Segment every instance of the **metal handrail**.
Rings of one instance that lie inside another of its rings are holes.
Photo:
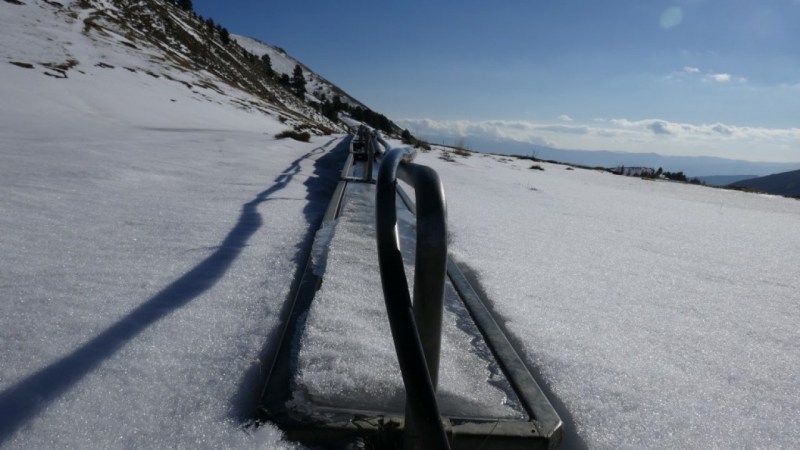
[[[392,150],[391,146],[383,137],[380,133],[376,132],[376,140],[385,148],[384,152],[388,152]]]
[[[436,398],[441,338],[441,328],[447,257],[446,205],[443,187],[437,173],[431,168],[411,163],[416,153],[410,147],[390,150],[383,157],[379,168],[376,189],[376,228],[379,263],[384,296],[392,334],[406,392],[406,442],[418,440],[424,449],[448,449],[449,445]],[[398,177],[415,188],[417,229],[413,306],[410,297],[399,241],[396,204]]]
[[[373,169],[375,158],[376,153],[380,153],[376,149],[375,141],[371,138],[367,140],[365,139],[367,147],[367,159],[365,177],[365,181],[372,182],[373,174]]]

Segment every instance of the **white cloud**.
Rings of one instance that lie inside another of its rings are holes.
[[[734,128],[723,124],[714,124],[711,128],[713,131],[718,133],[722,135],[731,136],[734,134],[735,130]]]
[[[701,70],[699,67],[689,66],[685,66],[679,71],[674,71],[663,77],[664,80],[674,82],[682,82],[693,78],[701,74]],[[707,72],[700,79],[705,82],[722,83],[729,83],[733,81],[740,83],[746,83],[748,78],[741,76],[735,76],[729,73],[719,72],[721,73]]]
[[[537,124],[525,121],[490,120],[484,121],[450,120],[413,119],[404,119],[395,121],[399,126],[410,129],[414,134],[424,139],[429,139],[434,142],[452,142],[456,139],[467,138],[477,138],[483,140],[509,140],[547,146],[554,146],[553,142],[547,141],[537,133]]]
[[[670,130],[669,123],[662,121],[656,121],[652,123],[647,127],[655,134],[660,135],[671,135],[674,133]]]
[[[668,135],[680,139],[706,139],[710,138],[717,139],[756,140],[760,139],[767,140],[795,140],[800,139],[800,128],[773,128],[734,126],[720,123],[704,124],[699,125],[667,121],[660,119],[650,119],[634,121],[626,119],[611,119],[609,123],[623,129],[645,132],[661,135]]]
[[[730,74],[726,73],[712,73],[706,75],[706,79],[712,81],[721,83],[725,83],[730,82],[732,78]]]
[[[542,131],[548,131],[557,133],[574,134],[587,134],[590,132],[590,128],[583,126],[552,125],[536,125],[534,129]]]
[[[728,73],[708,73],[704,78],[705,81],[710,81],[720,83],[728,83],[734,81],[740,83],[746,83],[748,78],[739,76],[734,76]]]
[[[575,120],[568,115],[564,114],[563,114],[558,116],[558,119],[565,122],[572,122]]]
[[[720,123],[700,124],[681,123],[658,118],[637,120],[621,118],[617,119],[596,119],[584,124],[545,123],[497,120],[476,121],[460,120],[443,121],[427,119],[410,119],[397,121],[398,125],[409,129],[420,138],[428,139],[435,143],[452,143],[461,137],[476,143],[507,141],[568,149],[611,150],[639,152],[650,151],[667,154],[702,155],[749,159],[797,161],[800,157],[797,153],[797,144],[800,140],[800,128],[773,128],[738,126]],[[754,148],[760,149],[757,155],[752,152]]]

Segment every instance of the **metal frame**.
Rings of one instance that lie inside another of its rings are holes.
[[[482,334],[486,342],[518,396],[526,411],[537,423],[541,434],[550,438],[557,444],[561,439],[563,423],[555,410],[539,386],[523,361],[500,327],[492,314],[478,294],[473,288],[455,261],[448,257],[447,271],[452,283]]]
[[[446,207],[443,187],[436,172],[429,168],[411,163],[415,153],[409,148],[400,148],[387,153],[382,159],[376,186],[376,235],[381,278],[390,326],[406,391],[406,422],[412,426],[406,427],[406,442],[419,440],[424,448],[450,449],[436,398],[441,338],[441,328],[447,257]],[[417,231],[414,292],[412,306],[397,230],[397,214],[396,205],[398,176],[415,188],[417,209]]]
[[[375,149],[374,155],[382,160],[378,175],[378,188],[386,193],[383,205],[376,218],[383,217],[383,237],[395,269],[389,269],[398,286],[387,289],[393,294],[405,292],[399,300],[389,300],[405,322],[414,324],[419,334],[407,330],[411,350],[410,367],[423,375],[418,375],[429,398],[421,401],[430,403],[430,393],[435,391],[439,351],[437,338],[423,337],[435,328],[429,322],[441,324],[441,303],[436,314],[436,303],[426,299],[429,292],[437,292],[442,264],[501,368],[512,385],[529,416],[528,420],[488,419],[461,417],[439,417],[438,412],[425,413],[425,407],[413,406],[417,400],[409,397],[408,408],[424,409],[409,417],[413,424],[392,413],[317,406],[301,416],[286,403],[290,394],[292,338],[299,332],[299,318],[309,307],[322,279],[307,266],[296,288],[279,340],[278,349],[266,368],[266,381],[258,414],[260,420],[275,423],[284,431],[287,439],[300,441],[307,445],[328,448],[342,448],[356,438],[364,438],[377,448],[397,448],[408,435],[407,429],[416,429],[424,440],[433,435],[433,442],[406,440],[406,445],[420,444],[424,448],[446,448],[447,438],[455,449],[554,449],[561,440],[562,422],[486,306],[486,301],[475,292],[455,262],[447,257],[444,196],[438,177],[432,169],[410,163],[414,152],[408,149],[381,154],[380,147],[389,148],[388,142],[364,129],[365,136]],[[415,273],[414,311],[410,312],[411,304],[404,270],[398,272],[397,259],[396,213],[395,204],[397,194],[417,217],[417,265]],[[351,154],[323,222],[335,219],[339,214],[347,183],[358,180],[349,177],[354,162]],[[415,186],[416,205],[397,183],[397,177]],[[434,213],[433,225],[427,225],[429,210],[438,209],[431,204],[441,204],[441,214]],[[428,256],[426,236],[432,236],[436,256]],[[424,281],[429,274],[436,282]],[[432,425],[435,432],[426,431]],[[446,260],[441,263],[441,252]],[[388,171],[389,178],[381,174]]]
[[[349,164],[345,166],[344,174],[349,174],[352,167],[356,160],[361,160],[360,156],[365,156],[365,169],[363,174],[360,178],[345,176],[346,181],[373,183],[373,169],[376,161],[383,153],[380,146],[380,136],[377,132],[373,131],[362,125],[358,130],[355,137],[351,139],[350,146],[350,155]],[[363,147],[364,151],[356,151],[355,146],[355,142],[359,142],[359,148]]]

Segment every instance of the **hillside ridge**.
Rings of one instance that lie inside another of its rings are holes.
[[[775,195],[800,198],[800,170],[794,170],[770,175],[762,177],[748,179],[729,184],[730,187],[748,189]]]
[[[306,65],[276,47],[230,33],[223,26],[188,9],[183,9],[170,1],[152,0],[21,0],[6,2],[4,7],[11,12],[2,21],[7,33],[11,35],[0,56],[17,70],[28,70],[55,79],[67,80],[78,77],[118,78],[118,89],[127,89],[134,85],[141,89],[144,83],[154,114],[170,106],[160,106],[162,101],[178,102],[184,100],[168,93],[185,87],[192,101],[224,104],[243,111],[269,116],[291,127],[307,129],[319,135],[346,129],[338,117],[339,111],[360,113],[370,117],[383,117],[312,70]],[[296,64],[302,68],[307,94],[301,95],[286,79],[284,66],[268,68],[261,59],[268,48],[277,63]],[[127,80],[130,74],[145,75],[145,79]],[[342,103],[332,105],[333,96]],[[386,119],[389,129],[397,127]],[[80,99],[92,104],[92,99]]]

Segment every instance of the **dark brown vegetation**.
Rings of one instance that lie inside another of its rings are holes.
[[[309,142],[311,136],[309,132],[292,130],[286,130],[274,135],[278,139],[291,138],[298,141],[305,142]]]

